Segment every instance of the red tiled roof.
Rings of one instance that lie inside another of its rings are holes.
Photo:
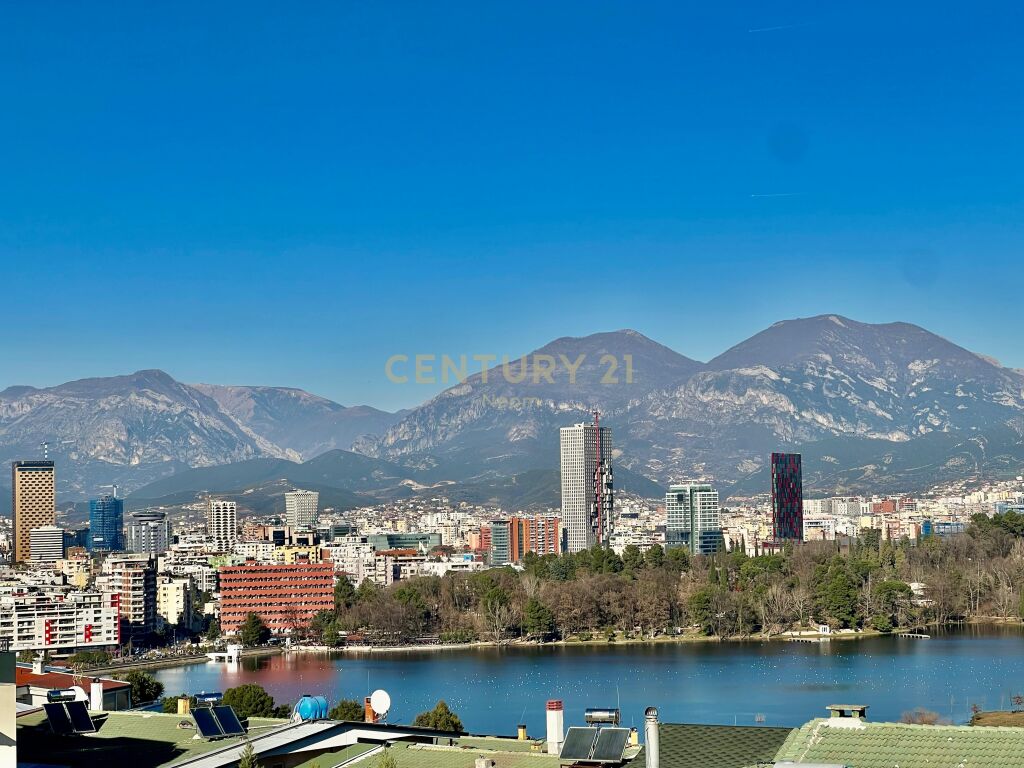
[[[51,689],[64,689],[69,688],[76,684],[73,674],[49,671],[42,674],[34,674],[30,668],[16,667],[16,686],[29,685]],[[131,687],[129,683],[105,678],[100,678],[104,691]],[[79,685],[88,690],[88,686],[91,682],[92,676],[86,673],[81,676]]]

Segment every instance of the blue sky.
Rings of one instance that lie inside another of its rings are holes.
[[[7,3],[0,26],[0,248],[4,285],[0,314],[0,384],[36,384],[157,367],[183,380],[299,386],[337,400],[392,408],[419,403],[434,390],[388,382],[383,363],[391,354],[520,354],[561,336],[630,327],[697,359],[707,359],[779,319],[833,312],[866,321],[909,320],[1010,365],[1024,367],[1020,309],[1024,207],[1024,56],[1018,43],[1023,14],[1014,3],[899,3],[325,3],[291,7],[259,3],[133,4]]]

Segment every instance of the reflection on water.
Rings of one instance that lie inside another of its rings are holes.
[[[827,703],[868,703],[871,719],[898,719],[903,711],[922,705],[958,722],[969,719],[971,703],[990,708],[1009,706],[1009,696],[1024,692],[1024,635],[1018,627],[970,627],[963,630],[936,633],[928,640],[889,637],[815,644],[782,642],[707,643],[527,648],[515,647],[427,652],[402,652],[362,656],[299,654],[247,660],[233,669],[213,663],[156,671],[168,694],[226,689],[247,682],[260,683],[280,702],[294,703],[302,694],[325,695],[333,702],[342,697],[359,699],[377,687],[388,689],[394,702],[391,720],[405,723],[443,697],[461,716],[466,727],[475,732],[514,734],[517,722],[527,723],[531,735],[544,733],[544,702],[551,697],[564,699],[567,723],[580,724],[586,706],[621,706],[625,725],[640,725],[644,707],[656,704],[666,721],[747,724],[798,725],[822,714]]]

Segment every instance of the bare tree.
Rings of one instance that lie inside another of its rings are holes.
[[[777,582],[770,585],[758,601],[757,607],[760,615],[762,628],[765,634],[770,638],[773,633],[781,632],[791,623],[793,612],[793,601],[789,592],[784,586]]]
[[[1006,620],[1012,611],[1016,603],[1016,597],[1010,584],[1006,581],[1001,580],[998,586],[993,593],[993,606],[1001,619]]]

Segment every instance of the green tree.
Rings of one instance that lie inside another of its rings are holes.
[[[377,598],[381,590],[374,582],[367,578],[362,581],[355,592],[355,598],[358,603],[364,603],[371,602]]]
[[[640,570],[645,566],[645,560],[640,548],[633,544],[629,544],[624,548],[622,556],[624,571],[631,573],[635,573]]]
[[[239,630],[239,635],[241,642],[245,646],[251,647],[265,644],[271,638],[271,633],[259,615],[253,612],[248,613]]]
[[[164,692],[164,685],[155,679],[155,677],[147,672],[139,670],[134,670],[116,678],[131,684],[131,700],[133,707],[158,700]]]
[[[232,706],[239,717],[273,717],[278,714],[273,699],[267,691],[258,684],[248,683],[225,691],[222,702],[225,705]]]
[[[817,566],[815,576],[815,593],[817,608],[820,614],[828,619],[829,623],[844,627],[854,627],[858,624],[859,616],[858,609],[859,585],[857,580],[851,572],[847,561],[837,555],[826,565]]]
[[[441,731],[463,733],[463,726],[460,719],[448,706],[444,700],[439,700],[434,709],[418,714],[414,720],[413,725]]]
[[[261,768],[256,756],[255,752],[251,744],[247,742],[239,758],[239,768]]]
[[[219,638],[221,633],[220,630],[219,622],[215,620],[211,620],[209,625],[205,633],[205,639],[209,642],[215,642]]]
[[[576,561],[574,555],[567,553],[553,559],[549,565],[549,573],[551,578],[556,581],[572,581],[576,576]]]
[[[334,600],[335,612],[339,613],[346,609],[350,608],[356,601],[356,591],[349,579],[344,576],[340,576],[337,580],[334,587]]]
[[[322,610],[315,614],[310,622],[310,629],[315,636],[322,638],[325,632],[335,624],[337,618],[334,611],[330,610]]]
[[[322,642],[326,647],[335,648],[342,644],[342,637],[336,625],[332,624],[323,631],[322,638]]]
[[[361,722],[365,717],[364,707],[357,700],[351,699],[342,699],[330,710],[329,715],[330,719]]]
[[[547,638],[555,632],[556,626],[554,616],[550,609],[543,603],[535,598],[529,598],[524,610],[524,628],[529,636],[533,636],[542,640]]]
[[[664,563],[664,549],[659,545],[655,544],[648,549],[644,555],[644,559],[647,566],[652,568],[659,567]]]
[[[690,552],[684,547],[679,546],[668,549],[665,553],[665,565],[675,573],[680,573],[688,571],[690,567]]]
[[[77,652],[68,657],[67,662],[72,665],[78,664],[93,665],[105,664],[109,663],[112,657],[110,653],[105,651],[91,650]]]

